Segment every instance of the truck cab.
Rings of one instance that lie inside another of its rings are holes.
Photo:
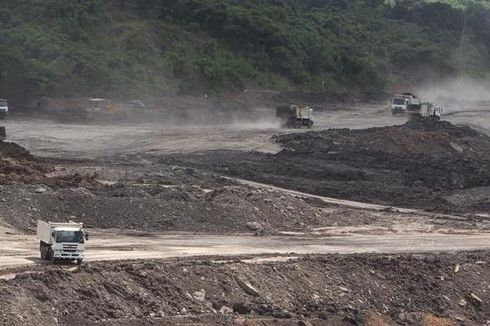
[[[416,106],[420,105],[420,101],[418,97],[411,93],[405,93],[401,94],[395,94],[392,99],[390,104],[392,114],[394,115],[401,114],[405,114],[412,106]]]
[[[8,108],[8,101],[5,99],[0,99],[0,120],[3,120],[7,114],[9,109]]]
[[[72,222],[66,223],[59,223],[39,221],[38,220],[37,235],[40,241],[40,251],[41,259],[53,261],[75,261],[79,264],[81,264],[84,258],[85,248],[85,240],[88,240],[88,235],[84,232],[82,223],[76,223]]]
[[[391,110],[393,114],[401,113],[406,112],[408,104],[408,99],[400,97],[394,97],[391,101]]]

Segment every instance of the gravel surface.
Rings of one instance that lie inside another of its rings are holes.
[[[137,324],[136,321],[162,325],[178,316],[193,315],[193,322],[230,322],[245,317],[259,321],[263,318],[293,319],[316,323],[343,325],[361,324],[376,325],[400,324],[437,325],[454,325],[459,322],[468,325],[484,325],[490,320],[489,292],[490,266],[488,252],[427,255],[331,255],[298,259],[284,262],[276,261],[257,263],[243,263],[238,259],[219,262],[220,258],[184,260],[169,262],[154,261],[114,263],[96,263],[80,267],[43,266],[26,271],[18,270],[15,278],[0,282],[0,323],[12,325],[51,325],[55,323],[80,325],[103,321],[105,325]]]

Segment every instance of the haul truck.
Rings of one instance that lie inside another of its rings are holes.
[[[403,114],[407,112],[412,106],[416,106],[420,105],[420,101],[414,94],[410,93],[404,93],[402,94],[395,94],[391,101],[391,111],[393,115]]]
[[[294,128],[298,129],[304,126],[310,129],[313,125],[313,110],[308,106],[289,105],[291,106],[278,106],[276,109],[276,117],[281,118],[283,126],[290,128]]]
[[[76,261],[78,265],[83,262],[85,247],[85,240],[88,240],[88,234],[83,231],[83,223],[78,223],[72,222],[64,223],[46,222],[38,220],[37,227],[37,236],[40,241],[40,254],[42,260],[48,260],[53,262],[58,261]]]
[[[3,120],[7,114],[9,109],[8,108],[8,101],[5,99],[0,99],[0,120]]]
[[[443,110],[440,106],[432,104],[433,103],[421,103],[421,104],[417,106],[413,106],[408,109],[407,110],[409,117],[410,120],[416,120],[427,119],[440,120],[441,115]]]

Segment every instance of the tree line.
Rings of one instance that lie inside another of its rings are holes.
[[[380,97],[398,83],[420,83],[429,78],[442,78],[458,74],[464,74],[486,78],[490,70],[490,12],[485,2],[450,4],[441,2],[401,1],[390,3],[379,0],[75,0],[4,0],[0,12],[0,97],[8,97],[20,103],[41,96],[108,96],[133,98],[184,93],[217,93],[250,88],[261,88],[315,92],[348,97]]]

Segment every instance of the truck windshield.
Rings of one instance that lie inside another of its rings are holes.
[[[81,231],[57,231],[56,234],[56,242],[59,243],[84,243],[84,239],[83,232]]]
[[[7,100],[3,99],[0,99],[0,106],[7,106],[8,104],[7,105]]]
[[[404,105],[406,104],[406,100],[404,99],[393,99],[393,104],[396,105]]]

